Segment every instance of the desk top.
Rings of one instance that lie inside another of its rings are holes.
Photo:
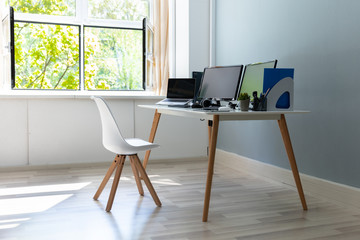
[[[157,105],[138,105],[139,107],[144,108],[156,110],[160,113],[171,115],[186,117],[190,117],[211,120],[213,119],[213,116],[218,115],[220,121],[243,120],[279,120],[282,114],[300,114],[309,113],[309,111],[298,110],[290,111],[253,111],[249,110],[249,111],[234,110],[226,111],[208,110],[204,110],[200,108],[182,108],[172,107]]]

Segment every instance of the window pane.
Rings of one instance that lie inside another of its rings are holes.
[[[9,5],[13,6],[15,12],[25,13],[40,14],[52,15],[65,16],[75,16],[76,0],[11,0]]]
[[[142,30],[117,29],[109,28],[101,28],[85,27],[85,90],[143,90],[143,73],[142,34]]]
[[[90,18],[111,19],[123,20],[134,21],[140,21],[146,17],[149,19],[149,0],[89,0],[88,7],[88,13]]]
[[[15,26],[15,88],[20,89],[79,89],[79,27],[75,26],[27,23],[17,22]]]

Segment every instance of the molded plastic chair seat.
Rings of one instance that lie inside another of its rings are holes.
[[[161,206],[161,203],[152,185],[142,164],[137,155],[137,152],[149,150],[160,146],[138,138],[131,138],[125,139],[123,138],[116,122],[110,109],[104,100],[99,97],[90,97],[95,101],[99,111],[102,125],[102,134],[103,144],[105,148],[114,153],[117,154],[94,197],[95,200],[97,200],[107,183],[116,168],[116,171],[112,187],[106,209],[107,212],[111,210],[114,198],[126,156],[129,156],[132,169],[138,189],[140,195],[145,195],[141,183],[140,174],[143,179],[153,199],[157,206]]]
[[[157,144],[151,143],[141,139],[137,138],[127,138],[126,137],[125,142],[129,145],[125,147],[122,146],[121,148],[120,144],[108,144],[107,149],[114,153],[118,154],[121,153],[121,155],[131,155],[139,153],[137,152],[146,151],[155,148],[159,147],[159,145]]]

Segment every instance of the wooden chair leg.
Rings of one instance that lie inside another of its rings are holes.
[[[140,173],[151,195],[156,205],[160,207],[161,206],[161,202],[157,195],[155,190],[152,185],[148,176],[137,155],[132,155],[135,165]]]
[[[135,165],[134,161],[133,156],[130,156],[130,162],[134,176],[137,186],[139,193],[142,196],[144,196],[144,192],[141,181],[139,176],[139,172]]]
[[[101,194],[107,183],[114,171],[117,165],[117,164],[120,160],[120,155],[116,155],[114,160],[108,170],[105,176],[98,189],[93,198],[95,200],[97,200]]]
[[[126,156],[125,155],[121,155],[120,159],[121,160],[117,162],[117,167],[114,179],[111,190],[107,205],[106,210],[108,212],[111,210],[114,199],[118,185],[121,174],[123,167]]]

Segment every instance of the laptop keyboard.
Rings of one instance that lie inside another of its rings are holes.
[[[188,100],[180,99],[165,99],[164,102],[185,102]]]

